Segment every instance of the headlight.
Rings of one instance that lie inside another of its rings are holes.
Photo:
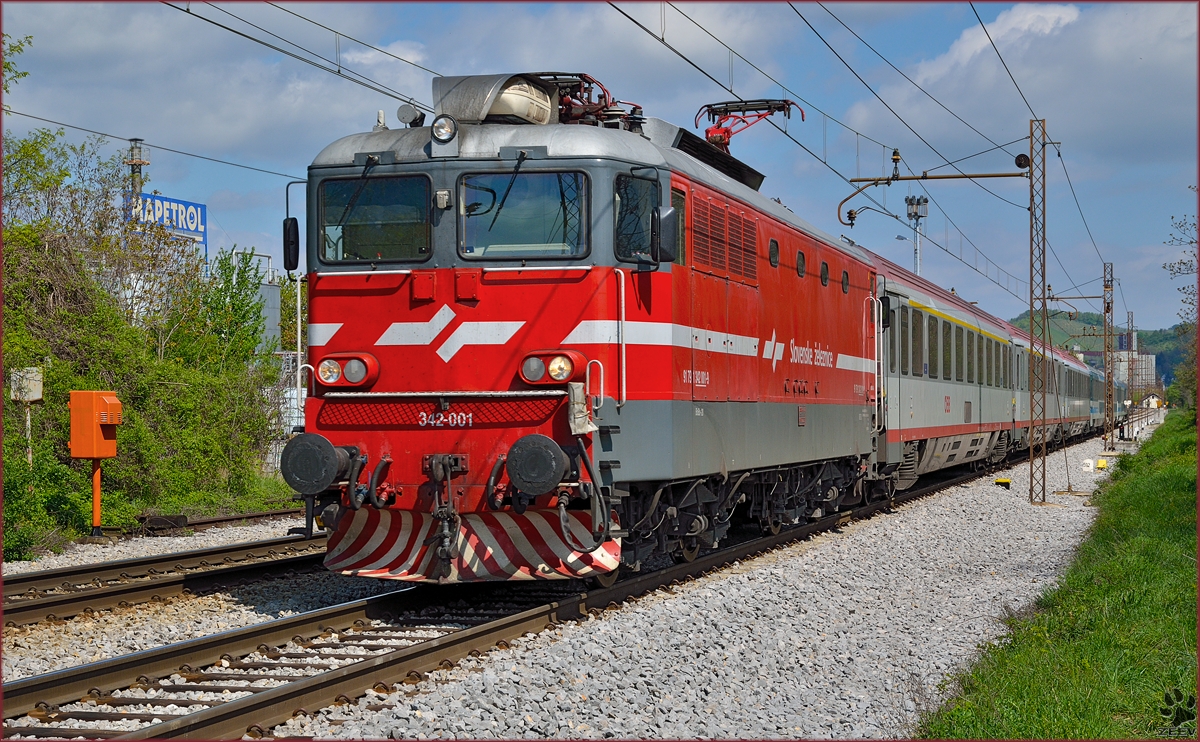
[[[572,376],[574,369],[572,361],[566,356],[555,356],[548,364],[549,376],[556,381],[564,381],[568,379]]]
[[[453,117],[443,113],[434,119],[431,126],[431,132],[434,139],[443,144],[452,141],[456,135],[458,130],[458,123]]]
[[[322,382],[329,384],[335,383],[342,377],[342,371],[340,366],[335,359],[327,359],[318,364],[317,373]]]
[[[522,368],[522,374],[528,381],[535,382],[541,380],[545,374],[545,365],[542,360],[536,357],[527,357],[523,363]]]
[[[350,383],[356,384],[364,380],[367,374],[367,367],[360,359],[351,359],[345,364],[344,371],[345,380]]]

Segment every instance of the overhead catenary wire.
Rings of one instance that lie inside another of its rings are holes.
[[[436,76],[441,76],[441,73],[423,66],[416,62],[406,59],[388,51],[372,45],[316,21],[268,0],[266,4],[337,35],[401,62],[412,66]]]
[[[608,4],[614,9],[648,35],[653,38],[697,71],[719,87],[742,100],[728,87],[676,48],[617,6],[610,0]],[[848,178],[777,124],[772,119],[765,119],[765,121],[815,159],[821,162],[828,169],[848,185],[851,183]],[[961,258],[932,238],[926,237],[926,241],[934,245],[983,276],[1019,300],[1025,301],[1025,297],[1015,292],[1010,288]],[[889,211],[876,198],[864,193],[867,198],[878,207],[878,211],[904,225],[904,219]],[[1016,278],[1018,289],[1022,282]]]
[[[1003,144],[999,144],[954,112],[897,67],[860,36],[821,2],[816,3],[865,46],[902,77],[949,114],[976,133],[995,146],[991,149],[984,152],[989,152],[995,149],[1002,149],[1027,137]],[[1013,154],[1005,149],[1006,154]]]
[[[1016,80],[987,29],[986,25],[983,21],[973,3],[974,2],[968,2],[979,23],[1001,63],[1027,107],[1033,119],[1039,119]]]
[[[793,10],[818,38],[838,59],[868,90],[890,112],[913,134],[935,154],[945,162],[950,165],[950,159],[943,155],[919,133],[873,89],[844,58],[836,50],[789,0],[788,4]],[[968,178],[975,185],[996,198],[1015,207],[1025,210],[1027,206],[1013,202],[996,193],[974,179]],[[967,175],[956,166],[951,165],[960,175]]]
[[[930,173],[936,170],[962,162],[991,152],[997,149],[1001,149],[1017,142],[1024,141],[1029,139],[1028,135],[1001,145],[997,145],[988,149],[963,157],[947,163],[930,168],[923,172]]]
[[[188,152],[149,142],[143,141],[144,145],[154,149],[221,164],[295,180],[303,180],[303,177],[242,164],[208,156]],[[129,137],[123,137],[72,124],[62,122],[21,112],[11,109],[4,109],[3,113],[21,116],[51,124],[89,133],[119,141],[121,140],[128,141]]]
[[[409,104],[428,112],[433,112],[432,107],[413,98],[373,81],[369,78],[342,65],[336,68],[327,67],[315,61],[228,26],[210,18],[192,12],[190,8],[180,7],[164,1],[163,4],[198,19],[228,31],[236,35],[259,44],[277,52],[356,84],[380,94]],[[335,63],[288,40],[288,44],[303,49],[307,53],[326,62]],[[234,14],[221,10],[231,16]]]

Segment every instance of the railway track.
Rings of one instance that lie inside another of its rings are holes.
[[[236,544],[176,553],[6,575],[3,586],[3,609],[5,625],[23,625],[49,619],[60,619],[95,611],[157,600],[233,584],[267,574],[310,571],[320,568],[325,548],[325,537],[306,539],[301,536],[289,536],[259,542]]]
[[[527,633],[588,615],[660,588],[709,573],[727,565],[984,475],[977,472],[937,480],[881,501],[702,555],[692,562],[620,580],[610,588],[578,593],[567,583],[486,584],[443,587],[425,585],[113,659],[25,679],[4,686],[4,737],[131,739],[170,738],[214,739],[267,736],[271,727],[291,717],[337,703],[348,703],[368,692],[387,695],[395,684],[419,682],[429,670],[452,667],[457,660],[501,646]]]

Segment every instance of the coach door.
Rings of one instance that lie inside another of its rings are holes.
[[[884,357],[883,371],[884,387],[885,433],[893,433],[892,442],[886,456],[887,462],[898,461],[901,455],[901,447],[895,435],[903,428],[907,413],[907,401],[903,395],[902,378],[908,370],[910,309],[907,303],[907,298],[889,291],[883,294],[888,300],[888,326],[884,333],[883,353]]]

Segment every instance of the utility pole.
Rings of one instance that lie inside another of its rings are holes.
[[[130,167],[130,211],[137,209],[135,205],[140,199],[143,178],[142,167],[151,164],[144,156],[141,138],[130,138],[129,157],[123,162]]]
[[[1138,351],[1136,346],[1134,324],[1134,315],[1133,311],[1127,311],[1127,340],[1126,345],[1129,352],[1129,358],[1127,366],[1128,388],[1128,399],[1136,399],[1135,391],[1138,385],[1137,367],[1138,363]]]
[[[1113,436],[1115,421],[1115,361],[1113,307],[1113,294],[1114,284],[1112,263],[1104,263],[1103,286],[1104,332],[1105,401],[1105,420],[1104,447],[1105,451],[1111,451],[1114,443]]]
[[[1046,251],[1046,174],[1045,149],[1048,143],[1045,120],[1030,120],[1030,304],[1029,403],[1030,417],[1029,440],[1030,462],[1029,496],[1031,504],[1046,504],[1046,449],[1047,443],[1046,410],[1046,387],[1051,348],[1047,308]]]
[[[924,196],[910,196],[905,197],[908,219],[913,222],[913,228],[915,236],[914,243],[914,272],[917,276],[921,276],[921,241],[920,220],[928,215],[928,198]]]

